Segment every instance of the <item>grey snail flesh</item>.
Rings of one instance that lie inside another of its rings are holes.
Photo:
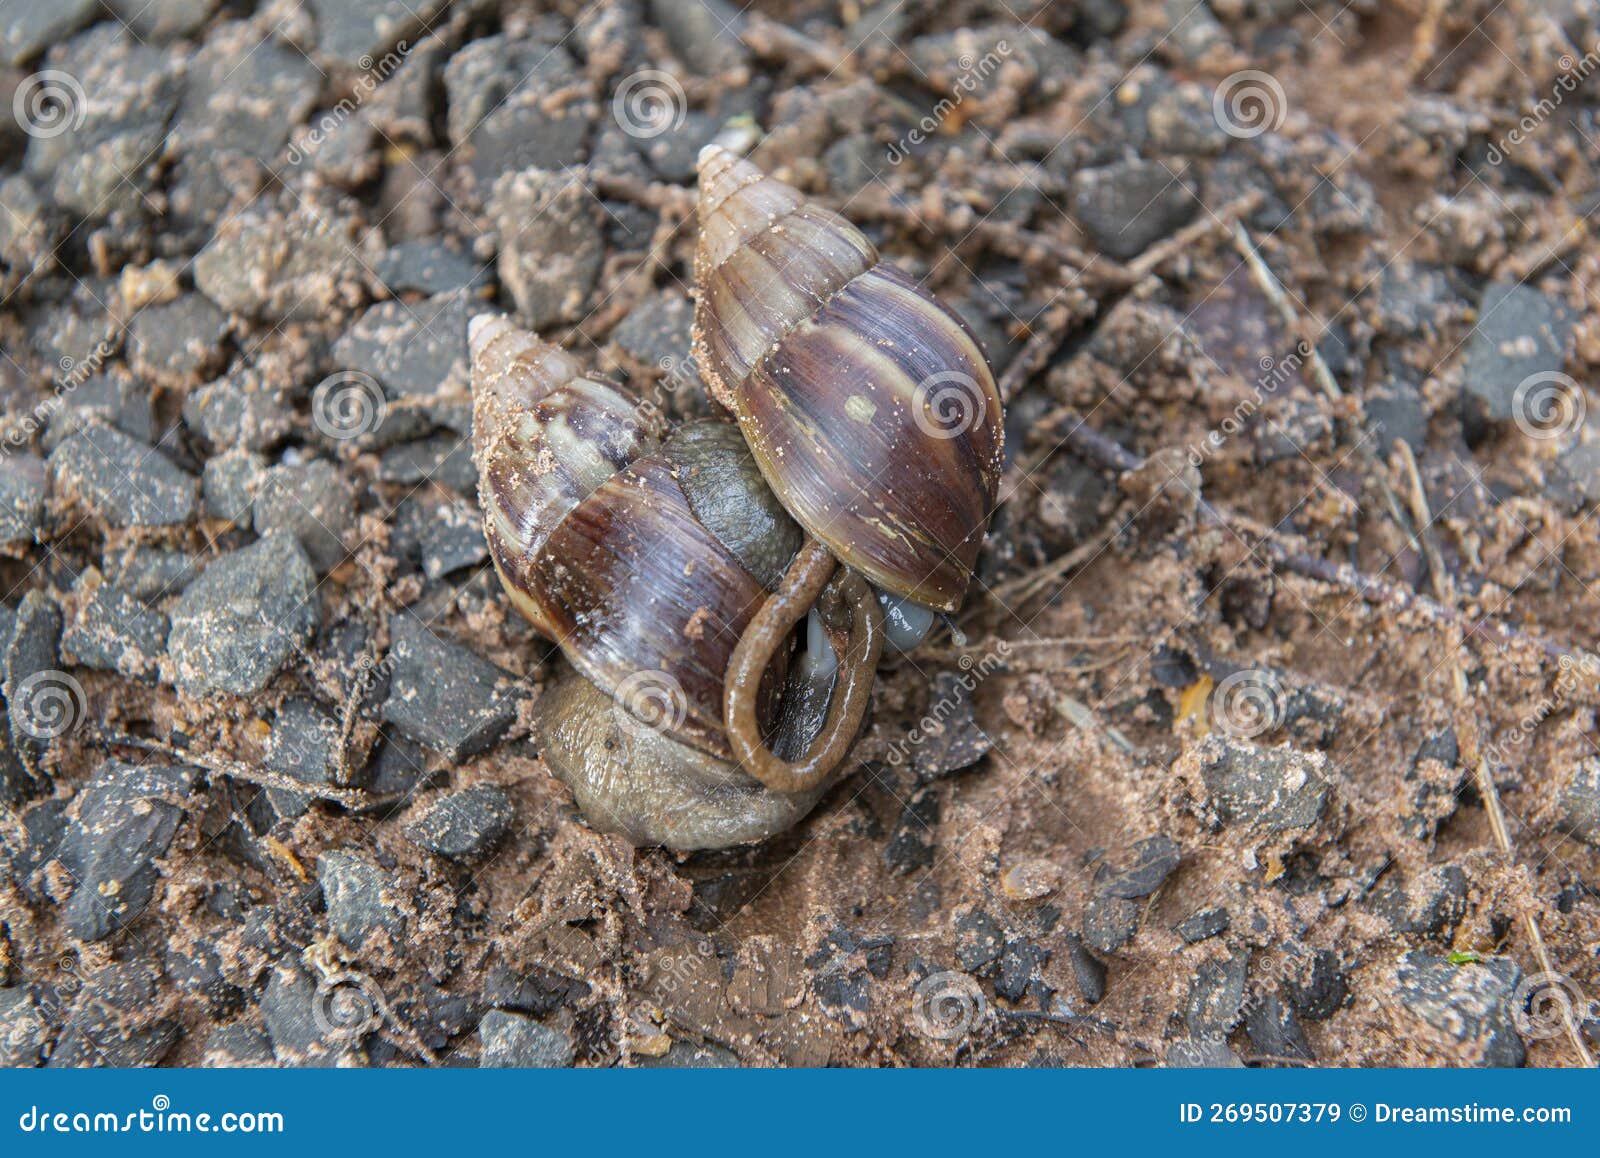
[[[590,824],[635,842],[681,849],[717,848],[765,838],[796,823],[849,767],[848,761],[813,792],[774,793],[729,761],[720,719],[722,678],[738,635],[803,540],[799,529],[766,487],[737,429],[726,423],[688,423],[661,440],[639,409],[610,385],[583,377],[574,358],[500,317],[472,321],[474,441],[485,527],[497,572],[515,607],[559,646],[575,670],[563,669],[541,700],[538,738],[548,767],[570,787]],[[802,665],[789,681],[781,655],[763,683],[775,745],[805,747],[826,713],[831,673]]]

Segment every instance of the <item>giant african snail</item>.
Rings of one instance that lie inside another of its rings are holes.
[[[680,849],[719,847],[767,837],[801,818],[844,767],[844,757],[859,732],[884,634],[879,604],[859,578],[845,571],[829,582],[822,601],[836,629],[813,617],[808,648],[789,670],[786,648],[748,677],[761,733],[817,772],[806,784],[768,787],[734,763],[723,726],[724,682],[736,646],[762,608],[780,608],[790,624],[809,612],[815,589],[768,598],[802,545],[802,535],[764,484],[735,428],[728,423],[695,422],[668,433],[615,387],[585,376],[574,358],[502,318],[485,315],[469,324],[474,414],[474,453],[490,557],[512,602],[571,662],[541,699],[541,744],[546,763],[571,789],[590,823],[641,844],[663,844]]]
[[[996,494],[1003,461],[1003,413],[997,387],[980,345],[957,314],[880,256],[871,242],[848,221],[713,144],[700,153],[694,353],[713,396],[733,413],[762,474],[781,503],[821,548],[881,589],[901,646],[914,644],[930,626],[933,612],[954,612],[965,594]],[[752,704],[731,681],[726,716],[736,755],[747,767],[770,766],[768,782],[804,779],[759,747]],[[754,631],[734,659],[741,671],[759,670],[775,640]],[[812,556],[798,561],[795,571],[829,566]]]

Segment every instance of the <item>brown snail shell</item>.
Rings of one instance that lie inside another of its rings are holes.
[[[613,696],[642,673],[656,673],[670,730],[679,739],[721,757],[728,752],[722,729],[723,679],[735,645],[766,596],[766,587],[697,516],[655,424],[613,386],[584,376],[576,359],[502,318],[474,318],[470,333],[474,403],[474,454],[490,555],[513,604],[594,684]]]
[[[797,822],[844,769],[801,792],[774,792],[731,762],[723,721],[724,680],[734,648],[800,545],[801,533],[762,481],[739,433],[728,423],[695,423],[666,434],[613,386],[584,376],[577,360],[500,317],[481,316],[469,328],[474,406],[474,453],[490,557],[514,605],[560,648],[575,670],[562,671],[540,700],[542,753],[553,772],[568,784],[589,822],[640,844],[664,844],[677,849],[714,848],[764,838]],[[812,727],[804,712],[788,712],[779,725],[803,738]],[[785,674],[782,656],[762,683],[774,705]]]
[[[797,521],[843,562],[889,593],[944,611],[956,610],[970,578],[1003,467],[1002,407],[994,378],[977,340],[959,316],[880,256],[869,240],[843,218],[715,145],[700,154],[699,241],[696,256],[695,356],[714,396],[734,414],[766,481]]]

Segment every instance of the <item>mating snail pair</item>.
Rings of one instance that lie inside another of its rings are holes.
[[[712,393],[738,422],[696,421],[666,432],[615,387],[587,376],[573,357],[495,315],[470,323],[475,458],[490,555],[513,603],[571,662],[544,696],[541,742],[546,763],[571,788],[590,823],[636,842],[685,849],[722,847],[766,837],[798,821],[841,773],[865,718],[877,663],[884,649],[915,647],[940,612],[955,611],[969,583],[1002,464],[1001,402],[977,339],[957,315],[880,257],[868,239],[842,218],[714,145],[701,156],[694,353]]]

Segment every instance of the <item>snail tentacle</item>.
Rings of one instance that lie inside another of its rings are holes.
[[[834,580],[838,560],[821,544],[809,537],[790,565],[781,584],[752,619],[732,655],[724,685],[724,722],[735,762],[773,791],[792,793],[811,791],[824,781],[852,747],[868,706],[875,669],[884,649],[883,611],[874,592],[858,574],[848,570]],[[763,738],[757,716],[757,693],[762,675],[797,623],[820,601],[838,601],[852,614],[848,641],[838,663],[833,696],[822,729],[799,758],[790,762],[774,754]]]

